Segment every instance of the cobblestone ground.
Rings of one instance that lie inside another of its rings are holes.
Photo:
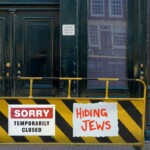
[[[43,145],[0,145],[0,150],[136,150],[131,146],[86,146],[88,145],[82,146],[78,146],[66,145],[68,146],[61,145],[57,146]],[[150,142],[146,142],[144,148],[141,150],[150,150]]]

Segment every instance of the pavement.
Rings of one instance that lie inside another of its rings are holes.
[[[100,146],[102,145],[98,146],[84,145],[80,146],[66,145],[67,146],[63,145],[57,145],[59,146],[55,145],[56,146],[52,145],[20,145],[22,144],[18,145],[13,144],[7,145],[2,145],[4,144],[0,145],[0,150],[136,150],[131,146],[120,146],[122,145],[118,146]],[[146,141],[145,144],[145,145],[142,150],[150,150],[150,141]]]

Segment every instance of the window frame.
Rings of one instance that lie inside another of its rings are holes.
[[[90,0],[90,15],[93,17],[104,17],[105,15],[105,2],[106,1],[102,0],[103,6],[102,5],[103,9],[103,11],[102,9],[103,13],[104,14],[95,14],[93,11],[93,6],[94,8],[93,4],[94,6],[93,1],[95,0]]]
[[[115,32],[114,31],[114,27],[113,27],[111,28],[112,32],[112,41],[113,49],[117,49],[118,48],[122,50],[127,49],[127,30],[127,26],[115,26],[115,27],[119,27],[123,28],[124,27],[126,30],[126,32],[122,33],[124,32],[120,33],[123,34],[121,33],[126,34],[126,36],[123,38],[126,38],[126,45],[115,45],[114,41],[115,42],[114,36]],[[120,34],[119,31],[118,33]]]
[[[113,0],[109,0],[108,4],[109,2],[108,6],[109,4],[109,17],[120,18],[124,17],[123,16],[123,1],[121,0],[121,9],[120,7],[121,11],[121,14],[115,14],[117,15],[113,14],[112,13],[112,6],[111,1]],[[117,4],[112,4],[115,6]]]
[[[87,0],[81,0],[80,3],[79,20],[80,20],[79,25],[80,32],[79,33],[79,69],[79,77],[87,78],[87,62],[88,51],[87,51],[89,47],[88,46],[88,40],[89,40],[87,32],[88,30],[88,22],[87,17],[88,15],[92,16],[91,15],[89,11],[90,7],[89,5],[91,2],[91,0],[89,4]],[[81,96],[92,96],[103,95],[105,91],[104,92],[104,88],[94,89],[88,89],[87,86],[87,81],[82,82],[84,83],[80,82],[79,81],[78,88],[79,89],[78,94]],[[127,71],[126,69],[127,74],[127,77],[131,77],[133,70],[134,67],[130,68],[129,68],[128,67],[129,61],[130,63],[132,59],[133,61],[133,57],[129,58],[128,55],[130,56],[131,52],[132,54],[133,49],[130,49],[129,51],[130,46],[128,46],[126,50],[130,52],[127,54]],[[117,94],[122,95],[122,93],[128,93],[129,90],[131,90],[127,87],[128,88],[120,88],[112,89],[110,90],[110,94],[114,95]],[[127,0],[129,4],[131,5],[127,7],[131,7],[132,2],[130,1],[132,0]],[[128,27],[127,29],[127,36],[129,32],[131,35],[132,33],[132,31],[128,31]],[[128,74],[128,72],[131,68],[132,69],[132,70],[131,74]],[[129,10],[128,14],[129,16],[131,12]],[[83,14],[83,9],[86,13]],[[130,67],[132,66],[131,62],[130,64]],[[99,27],[98,26],[100,32],[100,25]],[[87,7],[85,8],[84,6],[86,5]],[[127,17],[127,21],[129,20]],[[92,24],[92,23],[93,22],[89,23]],[[107,22],[106,25],[108,25]],[[128,38],[127,41],[128,43]],[[109,16],[109,13],[108,14]],[[133,92],[133,89],[132,90]]]
[[[98,25],[89,24],[88,27],[88,31],[90,35],[89,37],[88,35],[89,43],[90,47],[96,47],[100,48],[100,44],[101,46],[100,42],[99,38],[100,40],[99,29]],[[90,28],[91,26],[95,26],[97,31],[97,34],[93,36],[97,36],[97,44],[93,44],[91,41],[91,29]]]

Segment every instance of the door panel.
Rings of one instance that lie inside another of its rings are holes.
[[[110,31],[102,31],[100,32],[101,38],[101,49],[103,50],[106,49],[104,50],[108,50],[112,49],[112,42],[111,38],[112,36]]]
[[[4,61],[2,55],[3,57],[3,48],[4,36],[3,32],[4,34],[3,30],[5,29],[3,27],[4,23],[4,19],[2,18],[0,18],[0,76],[4,75],[3,74],[4,62],[3,64]],[[0,93],[1,95],[3,90],[4,90],[2,79],[0,82]]]
[[[54,20],[50,18],[45,19],[43,18],[35,19],[37,18],[33,18],[31,19],[26,19],[25,22],[25,32],[24,30],[25,36],[25,48],[24,57],[26,64],[25,63],[26,76],[30,76],[34,77],[38,76],[40,77],[47,76],[45,77],[52,76],[53,76],[53,34],[53,26]],[[34,46],[33,43],[36,43]]]
[[[41,9],[21,9],[20,10],[15,8],[13,12],[11,11],[5,11],[5,15],[2,13],[0,17],[5,17],[5,23],[3,23],[3,19],[0,19],[0,30],[5,31],[0,33],[0,42],[5,37],[1,34],[5,32],[5,36],[7,37],[7,45],[10,47],[4,51],[7,53],[3,54],[5,61],[4,65],[0,59],[2,67],[0,68],[4,68],[5,72],[3,75],[5,78],[8,70],[9,74],[8,77],[48,77],[59,76],[59,9],[54,11],[49,9],[45,10]],[[45,96],[56,95],[57,91],[58,84],[51,81],[38,81],[34,82],[33,87],[33,96]],[[8,81],[10,86],[7,86],[7,91],[10,91],[9,94],[5,93],[6,95],[21,96],[29,96],[29,81],[16,80],[5,80],[3,87],[5,86]],[[5,63],[11,63],[10,67],[6,67]],[[0,45],[1,51],[5,47]]]
[[[9,75],[10,71],[10,67],[7,67],[7,62],[10,62],[10,53],[9,46],[11,42],[8,37],[9,29],[9,16],[10,18],[8,11],[2,11],[0,14],[0,76],[3,77],[7,77],[5,76]],[[0,95],[4,95],[5,92],[5,95],[10,95],[10,82],[7,80],[0,80]]]
[[[48,77],[59,76],[59,71],[58,67],[59,63],[59,57],[56,58],[55,56],[59,56],[59,12],[57,11],[19,11],[15,14],[16,22],[16,29],[15,34],[17,35],[16,40],[16,57],[15,61],[16,71],[16,77],[17,75],[18,77],[20,72],[20,76],[30,77]],[[35,96],[39,96],[37,95],[44,96],[52,95],[54,94],[56,90],[56,86],[53,86],[53,82],[51,81],[34,81],[33,88],[33,92]],[[20,84],[14,87],[19,87],[17,91],[17,88],[15,94],[23,95],[27,95],[29,90],[29,82],[25,82]],[[55,64],[54,60],[58,60],[58,64]],[[20,93],[20,88],[22,89]]]

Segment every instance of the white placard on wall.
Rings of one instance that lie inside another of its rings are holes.
[[[75,25],[71,24],[66,24],[62,25],[62,35],[65,36],[74,36],[75,34]]]
[[[55,134],[55,105],[9,105],[8,124],[8,134],[11,136],[54,136]]]
[[[73,108],[73,137],[107,137],[118,136],[119,129],[118,126],[118,112],[117,103],[113,103],[99,102],[100,103],[90,104],[80,104],[74,103]]]

